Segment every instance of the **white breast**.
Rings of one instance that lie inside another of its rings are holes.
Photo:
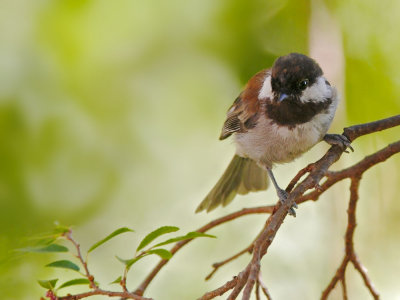
[[[260,117],[256,126],[245,133],[236,133],[235,136],[236,151],[238,155],[251,158],[264,167],[272,167],[272,164],[290,162],[308,150],[322,139],[328,130],[334,116],[338,100],[336,90],[325,84],[325,80],[322,82],[327,86],[329,90],[323,90],[324,93],[329,93],[332,102],[328,110],[315,116],[308,122],[297,125],[293,128],[278,125],[271,120],[266,118],[264,114]],[[271,96],[270,81],[270,77],[267,77],[260,92],[259,96],[267,96],[267,90]],[[309,91],[314,93],[316,91]]]

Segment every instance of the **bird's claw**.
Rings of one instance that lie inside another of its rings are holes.
[[[280,189],[277,192],[279,199],[282,204],[287,200],[289,194],[284,190]],[[290,208],[288,212],[288,214],[294,217],[296,217],[296,213],[295,209],[299,208],[298,207],[295,201],[292,206]]]
[[[331,145],[337,145],[343,149],[344,149],[344,152],[348,153],[350,152],[346,150],[349,149],[353,152],[354,152],[354,149],[352,148],[350,140],[344,135],[338,134],[326,134],[323,139],[324,139],[324,141]]]

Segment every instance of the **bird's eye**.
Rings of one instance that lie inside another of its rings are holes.
[[[304,90],[308,85],[309,84],[309,80],[308,79],[304,79],[300,81],[298,85],[298,86],[300,90]]]

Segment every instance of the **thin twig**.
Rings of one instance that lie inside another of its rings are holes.
[[[122,292],[106,291],[99,288],[97,288],[93,290],[88,292],[74,295],[69,295],[61,297],[57,297],[57,300],[77,300],[89,297],[98,295],[102,295],[110,297],[119,297],[123,299],[145,300],[154,300],[151,298],[146,298],[132,293],[126,292]]]
[[[246,281],[250,272],[250,265],[248,265],[243,271],[239,273],[238,278],[236,285],[231,293],[228,297],[227,300],[231,300],[236,299],[236,298],[239,294],[245,285],[246,283]]]
[[[85,271],[85,274],[88,280],[89,280],[89,284],[92,289],[97,289],[98,287],[95,282],[94,276],[91,274],[88,268],[87,262],[84,260],[82,255],[81,252],[79,243],[78,243],[73,239],[71,230],[70,230],[64,234],[65,238],[71,242],[74,246],[77,252],[76,256],[79,260],[83,266]]]
[[[299,171],[289,184],[286,191],[290,192],[288,199],[282,204],[273,205],[251,208],[246,208],[217,219],[196,230],[203,233],[217,226],[246,215],[272,213],[260,233],[251,245],[238,253],[220,262],[213,265],[214,270],[209,274],[208,279],[222,266],[236,259],[247,252],[252,253],[252,259],[242,272],[220,287],[203,295],[200,300],[212,299],[232,290],[227,299],[234,300],[243,291],[243,300],[248,300],[255,284],[256,299],[260,299],[260,287],[266,297],[271,300],[271,296],[262,280],[260,271],[261,265],[261,258],[266,254],[289,210],[295,202],[299,204],[308,200],[317,200],[320,195],[336,183],[346,178],[351,178],[350,199],[348,209],[348,223],[345,236],[345,254],[341,264],[320,298],[326,299],[340,280],[342,286],[343,300],[348,298],[345,272],[348,265],[351,262],[362,277],[365,284],[374,299],[379,299],[379,294],[368,276],[367,272],[355,252],[354,247],[354,234],[356,226],[356,209],[359,196],[358,191],[362,174],[375,165],[386,160],[393,155],[400,152],[400,141],[391,144],[377,152],[366,157],[351,167],[335,172],[329,171],[330,166],[338,160],[345,150],[337,146],[332,146],[322,158]],[[79,294],[55,298],[59,300],[77,300],[96,295],[105,295],[109,297],[120,297],[125,299],[146,300],[152,300],[142,296],[149,284],[169,260],[161,260],[144,280],[134,293],[130,293],[126,287],[126,271],[121,283],[123,290],[122,292],[107,291],[99,288],[95,282],[94,276],[90,273],[87,262],[81,254],[80,245],[72,238],[72,234],[69,230],[63,236],[74,245],[77,252],[76,256],[84,267],[85,275],[89,281],[91,291]],[[389,118],[369,123],[352,126],[344,129],[344,134],[352,141],[361,136],[400,125],[400,114]],[[171,251],[173,255],[192,240],[184,240],[175,244]],[[319,182],[324,177],[328,178],[320,187]],[[313,191],[305,194],[308,189],[314,189]],[[307,174],[306,178],[300,181]]]
[[[264,294],[268,300],[272,300],[272,299],[271,295],[270,295],[266,285],[265,284],[262,279],[262,275],[260,271],[259,273],[258,280],[259,285],[260,285],[262,290]]]
[[[345,256],[341,266],[338,270],[328,286],[324,291],[320,299],[327,299],[327,298],[334,288],[338,280],[340,280],[342,284],[343,292],[343,298],[347,300],[347,293],[345,273],[346,267],[350,261],[363,278],[364,282],[374,299],[379,299],[379,295],[368,276],[366,271],[364,267],[363,267],[354,250],[354,244],[353,240],[356,223],[356,207],[359,197],[358,191],[361,177],[361,174],[357,174],[356,177],[352,177],[350,189],[350,198],[348,210],[348,224],[345,237]]]
[[[320,181],[328,172],[329,167],[340,158],[345,149],[333,145],[324,156],[313,165],[313,169],[305,179],[297,185],[289,195],[288,199],[268,218],[267,225],[254,243],[253,254],[253,258],[244,271],[240,273],[242,279],[244,275],[247,277],[243,294],[243,300],[248,300],[250,297],[250,293],[254,285],[254,274],[258,276],[260,260],[266,253],[289,210],[298,198],[299,198],[309,189],[318,186],[316,192],[318,196],[322,193],[323,188],[318,185]],[[352,206],[355,207],[358,197],[358,188],[360,179],[362,173],[373,165],[386,159],[395,153],[399,153],[399,148],[391,153],[386,153],[386,157],[379,157],[374,164],[366,165],[364,170],[358,170],[352,174],[351,197],[349,205],[349,221],[348,229],[346,233],[346,253],[354,253],[352,243],[355,225],[352,221],[353,215],[355,218],[355,213]],[[351,141],[363,135],[400,125],[400,115],[394,117],[366,124],[358,125],[344,129],[344,133]],[[332,280],[332,288],[336,285],[337,281],[342,278],[348,263],[351,257],[346,255],[336,275]],[[242,280],[239,280],[228,299],[236,299],[236,298],[244,286]],[[328,179],[332,177],[330,172]],[[327,294],[330,294],[328,289]]]
[[[346,281],[346,272],[344,272],[340,281],[341,282],[342,290],[343,300],[348,300],[347,288]]]
[[[236,284],[238,280],[238,277],[235,276],[233,279],[227,282],[222,286],[221,287],[209,292],[208,292],[198,299],[199,300],[207,300],[212,299],[218,296],[221,296],[226,292],[233,288]]]
[[[328,178],[321,186],[320,190],[314,190],[299,197],[296,201],[297,204],[300,204],[306,201],[312,200],[314,201],[318,200],[319,196],[332,186],[338,182],[344,179],[353,177],[358,174],[362,174],[368,170],[373,166],[379,163],[383,162],[395,154],[400,153],[400,141],[397,141],[372,154],[367,156],[357,163],[352,166],[347,168],[340,171],[330,172],[325,173]]]
[[[326,288],[322,293],[321,300],[325,300],[336,285],[338,281],[342,278],[342,273],[343,275],[347,267],[349,260],[348,256],[347,258],[346,256],[337,270],[335,274],[332,278],[330,282]]]
[[[391,128],[400,125],[400,113],[399,115],[393,116],[388,118],[375,121],[358,125],[354,125],[350,127],[346,128],[344,128],[344,135],[347,136],[350,141],[354,141],[358,137],[372,133],[373,133]]]
[[[256,300],[261,300],[260,295],[260,285],[258,280],[256,281],[255,292]]]
[[[270,206],[265,206],[250,208],[244,208],[239,211],[232,213],[212,221],[196,230],[195,231],[203,233],[213,228],[222,224],[246,215],[259,214],[272,213],[276,206],[272,205]],[[152,270],[150,273],[135,291],[135,294],[142,295],[148,286],[161,269],[167,264],[169,260],[161,260]],[[177,243],[174,246],[170,251],[173,255],[192,240],[185,240]]]
[[[212,265],[213,269],[206,277],[205,280],[209,280],[216,272],[219,268],[232,261],[236,259],[246,253],[251,253],[253,248],[253,244],[251,244],[251,245],[232,256],[222,261],[215,263]]]
[[[61,297],[56,297],[57,300],[76,300],[85,298],[97,295],[105,295],[109,297],[118,297],[126,299],[145,300],[152,300],[151,298],[147,298],[137,295],[133,293],[129,293],[126,288],[125,283],[122,284],[124,292],[107,291],[99,288],[95,282],[94,276],[90,273],[87,262],[83,257],[81,253],[80,246],[75,240],[72,236],[72,231],[70,230],[64,234],[64,237],[72,243],[77,252],[76,256],[79,260],[83,266],[85,271],[85,277],[89,280],[89,284],[92,289],[91,291],[79,294],[63,296]],[[126,277],[124,275],[124,280]]]
[[[304,168],[299,171],[296,175],[290,182],[286,188],[286,192],[290,193],[293,189],[294,187],[301,178],[302,177],[306,174],[310,172],[315,168],[315,164],[313,163],[311,163]]]
[[[365,284],[369,290],[371,294],[375,300],[379,299],[380,296],[369,277],[368,278],[367,272],[365,268],[362,264],[358,258],[358,257],[354,252],[354,255],[352,257],[352,262],[355,268],[361,275]]]

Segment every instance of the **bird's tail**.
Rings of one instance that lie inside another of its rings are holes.
[[[266,171],[257,165],[255,161],[235,155],[223,175],[206,197],[197,208],[196,213],[205,210],[208,212],[220,205],[225,206],[230,203],[237,194],[244,195],[251,191],[265,190],[268,186],[268,176]]]

